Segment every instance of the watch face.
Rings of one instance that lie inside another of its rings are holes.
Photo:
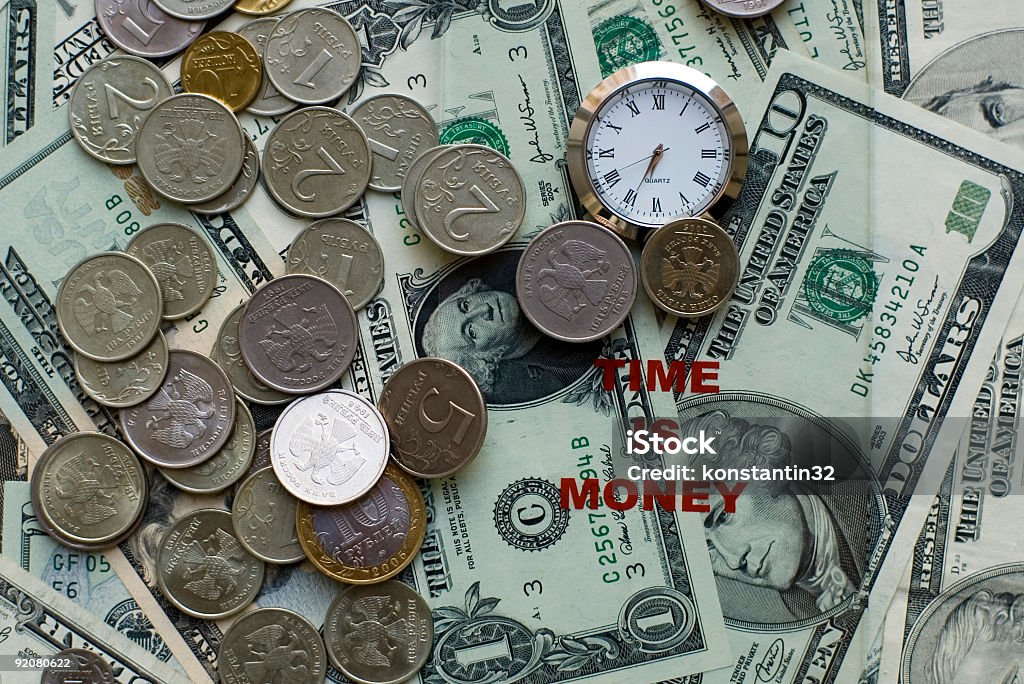
[[[675,218],[697,216],[709,208],[729,181],[733,154],[730,135],[721,111],[701,92],[687,84],[676,81],[653,78],[634,81],[610,94],[596,111],[584,138],[586,172],[597,198],[606,209],[626,222],[640,226],[657,227]]]

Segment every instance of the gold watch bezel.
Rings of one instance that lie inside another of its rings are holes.
[[[725,197],[735,200],[738,196],[747,172],[748,142],[745,127],[735,103],[717,83],[705,74],[689,67],[671,62],[649,61],[622,68],[605,78],[585,96],[570,125],[567,149],[567,163],[570,180],[584,207],[595,221],[626,238],[635,239],[667,223],[708,213]],[[609,98],[626,88],[639,83],[658,80],[672,81],[693,89],[703,95],[719,112],[729,135],[731,155],[727,180],[705,208],[695,215],[681,214],[668,217],[658,224],[631,223],[603,204],[587,171],[586,156],[586,140],[597,113]]]

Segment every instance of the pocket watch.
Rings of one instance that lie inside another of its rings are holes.
[[[595,220],[623,237],[645,239],[652,231],[676,219],[719,214],[738,194],[746,174],[748,146],[744,125],[735,104],[718,84],[701,72],[672,62],[650,61],[620,69],[603,80],[584,99],[570,126],[567,156],[570,179],[586,210]]]

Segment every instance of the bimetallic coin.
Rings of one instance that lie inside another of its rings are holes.
[[[286,262],[287,272],[314,275],[321,277],[334,285],[343,293],[355,311],[361,309],[380,291],[384,279],[382,250],[374,236],[356,222],[347,219],[330,218],[313,222],[295,237],[289,249]]]
[[[205,238],[187,225],[174,223],[159,223],[151,226],[137,233],[126,246],[125,252],[143,262],[153,273],[159,283],[163,302],[163,318],[167,320],[179,319],[199,311],[212,295],[218,275],[214,254]]]
[[[85,393],[104,406],[121,408],[135,405],[144,401],[154,394],[162,383],[168,364],[168,348],[163,334],[158,332],[149,345],[137,355],[119,362],[98,362],[79,354],[75,355],[74,366],[76,376]]]
[[[250,411],[242,401],[236,399],[236,416],[233,430],[227,443],[210,459],[198,465],[187,468],[162,468],[161,473],[170,483],[184,491],[197,494],[212,494],[223,490],[239,481],[246,473],[253,457],[255,449],[256,434],[255,425]]]
[[[318,277],[296,274],[277,278],[267,283],[254,293],[242,312],[239,324],[239,342],[244,362],[258,379],[274,389],[294,394],[314,392],[328,387],[338,380],[351,363],[355,355],[358,331],[355,313],[345,297],[335,286]]]
[[[426,522],[425,503],[415,482],[407,475],[393,465],[389,465],[370,491],[361,498],[348,504],[326,507],[312,506],[300,500],[297,509],[297,528],[299,540],[306,555],[315,566],[332,578],[351,584],[378,583],[395,576],[410,564],[423,543]]]
[[[294,612],[280,608],[262,608],[244,614],[229,628],[222,638],[217,664],[220,684],[263,684],[267,682],[289,682],[318,684],[324,681],[327,667],[326,649],[318,630],[306,619]]]
[[[384,191],[398,191],[413,161],[426,150],[437,145],[438,135],[435,123],[429,113],[413,100],[402,95],[382,94],[370,98],[360,103],[351,115],[367,136],[372,154],[370,188]]]
[[[233,533],[230,514],[226,511],[214,509],[199,509],[183,516],[166,529],[158,547],[156,565],[158,586],[167,599],[184,612],[195,617],[212,620],[230,616],[242,610],[255,599],[263,582],[265,567],[263,563],[246,552]]]
[[[714,222],[703,218],[685,218],[670,223],[655,231],[644,245],[641,260],[641,278],[645,290],[657,306],[668,313],[678,316],[695,317],[712,313],[728,301],[738,282],[740,267],[738,252],[730,236]]]
[[[148,498],[148,487],[145,469],[128,447],[112,437],[97,432],[78,432],[61,438],[45,450],[36,464],[31,477],[30,494],[33,506],[40,522],[63,544],[78,549],[98,549],[115,545],[132,533],[144,513]]]
[[[244,14],[259,15],[264,15],[273,13],[281,9],[288,4],[292,0],[237,0],[234,5],[234,9],[239,12]]]
[[[232,4],[236,0],[154,0],[159,7],[172,16],[183,19],[200,19],[204,20],[212,18],[230,9]]]
[[[149,345],[158,332],[163,308],[159,286],[153,273],[137,258],[118,252],[104,252],[87,257],[71,269],[58,288],[56,314],[62,334],[76,351],[91,359],[106,362],[120,361],[138,354]]]
[[[233,431],[236,414],[236,400],[227,376],[213,361],[195,352],[175,349],[170,351],[168,368],[162,387],[144,404],[120,410],[120,418],[125,436],[129,443],[143,458],[162,468],[187,468],[208,461],[227,443]]]
[[[55,664],[44,669],[39,684],[116,684],[117,680],[110,667],[102,657],[94,652],[80,648],[69,648],[58,652],[46,659]]]
[[[419,223],[416,214],[416,203],[415,198],[418,191],[418,185],[424,171],[435,157],[448,149],[450,145],[440,145],[428,149],[415,159],[403,179],[400,192],[402,208],[406,218],[418,229]]]
[[[543,230],[530,241],[519,261],[516,279],[517,298],[526,317],[546,335],[567,342],[587,342],[603,337],[619,326],[629,313],[637,293],[637,272],[631,253],[619,237],[599,225],[584,221],[565,221]]]
[[[95,16],[102,31],[114,45],[134,55],[150,58],[166,57],[180,52],[200,35],[205,26],[205,21],[186,21],[171,16],[162,10],[151,0],[95,0]]]
[[[161,71],[149,61],[134,56],[112,56],[90,66],[79,78],[70,98],[69,110],[72,133],[85,151],[93,157],[112,164],[133,164],[136,160],[135,140],[143,119],[156,104],[174,94],[172,87]]]
[[[276,476],[272,467],[265,467],[248,477],[237,487],[232,509],[232,519],[237,537],[249,553],[268,563],[283,564],[299,562],[306,557],[297,535],[296,514],[298,500],[285,489]]]
[[[236,392],[240,397],[259,404],[268,405],[282,404],[292,400],[295,396],[280,392],[264,384],[254,376],[243,360],[239,344],[239,322],[246,303],[242,303],[229,312],[219,331],[211,357],[227,374]]]
[[[389,430],[393,456],[398,465],[415,476],[426,478],[446,477],[463,468],[477,455],[483,443],[487,427],[487,408],[476,382],[461,366],[444,359],[427,357],[414,360],[403,365],[385,383],[378,404]]]
[[[338,100],[357,79],[362,59],[361,46],[355,31],[349,22],[337,12],[327,9],[311,8],[296,11],[283,17],[278,23],[268,40],[264,56],[267,74],[278,91],[290,99],[303,104],[323,104]]]
[[[297,104],[284,96],[275,88],[266,73],[265,66],[261,72],[261,81],[256,98],[245,110],[255,115],[274,116],[285,113],[295,108]],[[251,21],[237,30],[238,34],[250,42],[261,57],[265,54],[266,45],[270,35],[279,19],[269,17]],[[264,4],[275,1],[279,4],[285,4],[277,0],[263,0]],[[236,8],[243,12],[239,7],[240,3],[236,3]]]
[[[419,179],[415,195],[417,225],[438,247],[456,254],[474,256],[492,252],[510,240],[521,225],[525,214],[525,188],[519,174],[504,155],[483,145],[465,144],[452,146],[432,158]]]
[[[212,31],[205,34],[192,43],[183,55],[181,65],[181,83],[185,92],[206,94],[216,98],[236,113],[245,108],[257,97],[262,76],[262,64],[259,54],[251,42],[238,34],[224,31]]]
[[[288,406],[276,421],[272,436],[271,459],[275,474],[287,490],[298,499],[317,506],[333,506],[354,501],[370,490],[379,479],[387,463],[390,442],[386,426],[378,410],[365,399],[345,390],[332,390],[315,395],[301,398]]]
[[[339,213],[354,204],[365,191],[371,173],[369,143],[359,126],[347,115],[327,107],[309,107],[292,113],[282,119],[269,135],[264,147],[262,168],[270,196],[285,209],[300,216],[319,218]]]
[[[325,643],[331,663],[349,678],[361,684],[398,684],[407,680],[418,672],[429,656],[434,636],[432,615],[424,598],[405,584],[396,580],[370,586],[355,586],[345,588],[332,603],[324,620]],[[366,611],[367,606],[387,606],[385,610],[375,613],[377,624],[403,646],[391,649],[377,657],[368,657],[365,647]]]
[[[783,4],[786,0],[702,0],[706,5],[723,14],[734,17],[749,19],[760,17],[769,13]]]
[[[227,191],[241,173],[245,152],[244,133],[236,117],[223,103],[209,96],[196,93],[184,93],[164,100],[153,108],[140,129],[136,141],[138,167],[146,181],[163,197],[184,203],[201,203],[214,199]]]
[[[230,188],[222,195],[208,202],[189,205],[189,210],[198,214],[213,215],[231,211],[242,205],[252,194],[257,185],[259,176],[259,152],[250,137],[245,138],[246,151],[241,174]]]

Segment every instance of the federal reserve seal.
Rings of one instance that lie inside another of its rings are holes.
[[[132,641],[155,656],[159,660],[166,662],[171,659],[171,651],[159,634],[150,620],[142,611],[133,599],[126,599],[115,605],[106,615],[105,622]]]
[[[560,490],[555,484],[542,479],[527,478],[509,485],[499,496],[494,508],[494,522],[499,534],[508,544],[521,550],[536,551],[551,548],[564,534],[569,524],[569,511],[560,507]]]
[[[603,79],[621,68],[645,61],[658,60],[661,50],[661,43],[653,27],[645,20],[630,16],[615,16],[602,21],[593,31],[593,38],[598,55],[601,74]]]
[[[441,132],[439,138],[440,145],[450,145],[470,143],[486,146],[499,152],[507,157],[510,156],[510,147],[506,137],[497,125],[485,119],[474,117],[467,117],[447,124]]]
[[[868,259],[854,251],[843,249],[819,250],[812,261],[804,277],[802,287],[809,306],[812,310],[838,323],[850,323],[861,319],[870,312],[878,289],[879,279]]]

